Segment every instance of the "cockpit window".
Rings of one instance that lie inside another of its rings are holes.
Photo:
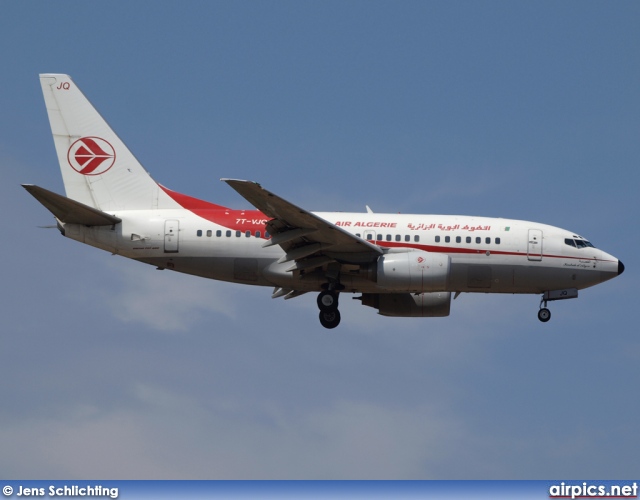
[[[578,248],[578,249],[592,247],[590,248],[595,248],[593,244],[586,240],[580,239],[573,239],[567,238],[564,240],[567,245]]]
[[[577,248],[585,248],[589,247],[594,248],[594,246],[588,241],[584,240],[580,240],[576,239],[575,241]]]

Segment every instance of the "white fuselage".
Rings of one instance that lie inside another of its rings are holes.
[[[448,255],[450,259],[450,274],[442,290],[431,291],[507,293],[542,293],[549,290],[574,288],[583,289],[618,276],[618,259],[594,247],[574,242],[585,240],[571,232],[544,224],[510,219],[458,216],[330,212],[314,214],[341,228],[386,249],[390,253],[418,250]],[[265,227],[268,218],[258,211],[239,211],[226,209],[202,211],[198,215],[187,209],[165,210],[131,210],[112,213],[123,221],[113,226],[88,227],[75,224],[62,224],[66,236],[120,255],[159,267],[218,280],[255,285],[282,287],[305,291],[318,291],[326,279],[320,274],[287,271],[291,264],[276,262],[285,254],[278,245],[262,247],[268,237]],[[393,290],[380,286],[366,267],[345,265],[339,278],[346,292],[383,293],[415,290]]]

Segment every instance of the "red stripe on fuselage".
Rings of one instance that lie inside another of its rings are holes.
[[[258,210],[235,210],[173,191],[159,184],[159,187],[168,195],[185,209],[206,220],[235,231],[262,231],[264,235],[266,221],[271,220]]]
[[[193,212],[196,213],[195,210],[220,210],[224,211],[229,209],[225,207],[202,200],[176,192],[158,184],[161,189],[184,208]]]
[[[491,248],[465,248],[457,247],[419,244],[415,243],[371,240],[366,240],[370,243],[386,248],[411,248],[428,252],[452,254],[481,255],[489,251],[491,255],[518,256],[527,256],[527,252],[518,252],[498,250]],[[566,259],[585,260],[601,262],[611,262],[606,260],[588,257],[578,256],[571,256],[547,254],[543,254],[542,258],[557,258]]]

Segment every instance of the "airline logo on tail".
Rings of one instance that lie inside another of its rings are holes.
[[[77,172],[84,175],[97,175],[104,174],[114,165],[116,157],[115,151],[112,145],[107,141],[98,137],[84,137],[74,142],[69,148],[67,156],[69,165]]]

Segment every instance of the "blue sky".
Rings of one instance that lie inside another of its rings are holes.
[[[165,2],[1,2],[0,61],[4,70],[0,126],[3,288],[0,381],[0,469],[6,478],[395,479],[507,479],[632,477],[640,465],[639,342],[637,328],[636,258],[640,143],[640,7],[637,2]],[[249,205],[218,178],[248,178],[310,210],[364,211],[366,203],[379,212],[470,214],[535,220],[575,231],[623,261],[628,268],[622,277],[581,293],[579,300],[553,303],[551,322],[537,321],[538,296],[461,295],[453,304],[449,319],[388,319],[343,299],[341,327],[328,333],[318,323],[314,296],[272,301],[271,290],[226,284],[165,272],[62,239],[57,231],[37,228],[52,222],[48,213],[19,186],[30,182],[61,193],[63,189],[37,75],[44,72],[68,72],[156,180],[172,189],[238,209]]]

